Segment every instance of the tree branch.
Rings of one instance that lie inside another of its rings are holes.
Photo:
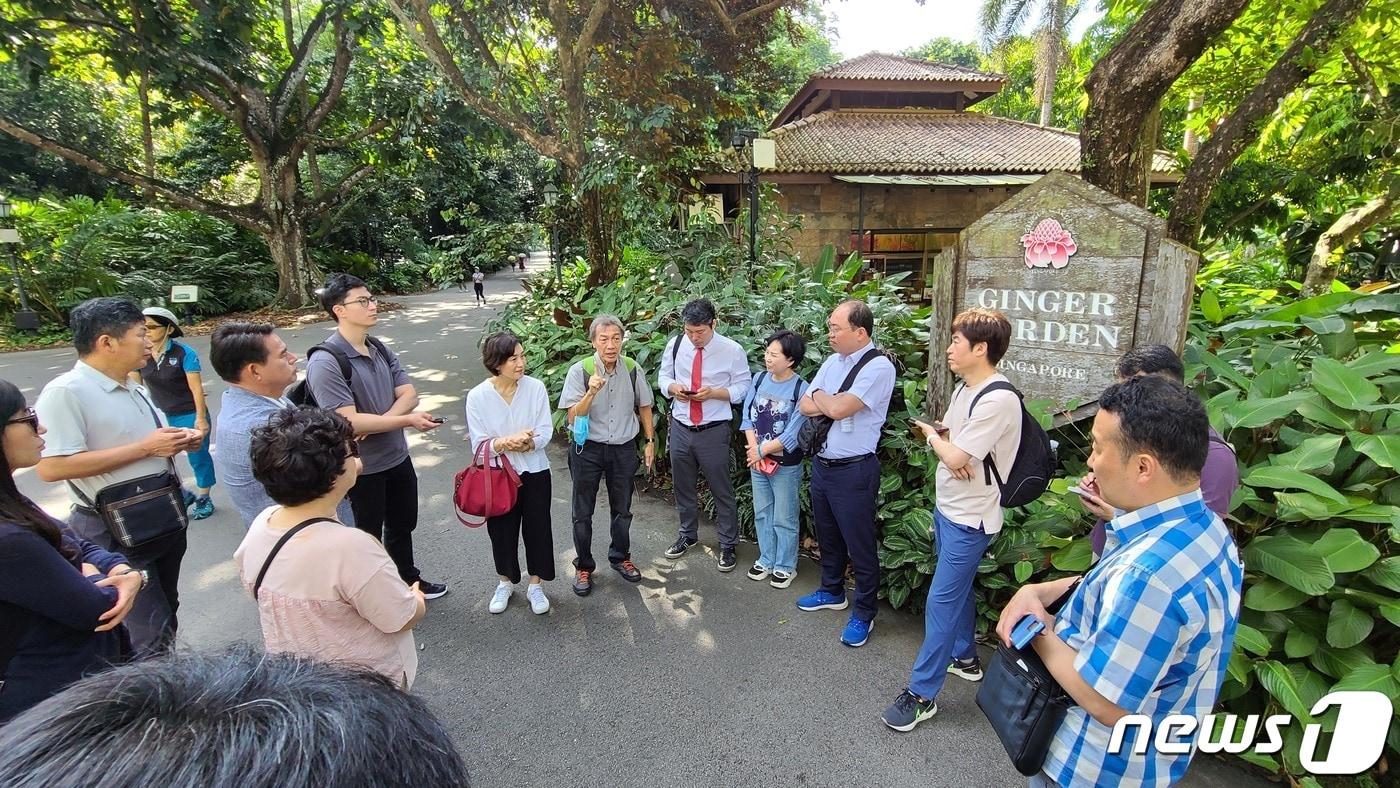
[[[576,61],[582,60],[593,45],[594,39],[603,18],[611,6],[611,0],[594,0],[594,4],[590,10],[583,27],[573,46],[573,54]]]
[[[305,133],[314,134],[337,103],[348,75],[354,47],[353,33],[345,23],[343,16],[337,16],[334,23],[336,43],[335,57],[326,87],[303,122]],[[293,94],[289,93],[287,97],[289,101]]]
[[[346,197],[356,185],[373,171],[373,165],[360,165],[342,180],[336,187],[309,204],[299,212],[303,222],[313,219],[329,210]]]
[[[40,150],[60,157],[98,175],[125,183],[139,189],[147,190],[178,206],[228,221],[262,235],[269,233],[271,226],[246,206],[233,206],[212,201],[164,181],[109,164],[34,131],[8,117],[0,115],[0,130],[23,142]]]
[[[1328,292],[1340,266],[1342,256],[1348,246],[1366,230],[1393,214],[1400,205],[1400,175],[1392,175],[1386,192],[1364,204],[1342,214],[1318,238],[1308,265],[1303,288],[1303,298]]]
[[[1367,0],[1327,0],[1314,13],[1279,59],[1205,142],[1177,188],[1168,222],[1168,235],[1188,244],[1194,244],[1199,234],[1201,220],[1214,187],[1227,168],[1258,136],[1260,126],[1277,111],[1278,103],[1315,72],[1319,54],[1327,51],[1365,6]]]
[[[329,0],[323,4],[306,28],[296,49],[292,54],[292,60],[272,94],[272,119],[276,127],[280,127],[285,121],[298,89],[310,68],[311,55],[314,51],[316,41],[330,19],[333,7],[335,15],[338,34],[344,9]]]
[[[773,0],[732,17],[721,0],[708,0],[708,5],[715,13],[716,18],[730,36],[738,36],[738,27],[751,19],[777,10],[786,5],[792,4],[793,0]]]
[[[328,151],[341,149],[380,132],[391,125],[392,121],[387,118],[382,118],[352,134],[334,139],[329,139],[317,137],[313,138],[313,148],[318,151]]]

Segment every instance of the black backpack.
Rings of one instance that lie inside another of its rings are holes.
[[[340,350],[327,344],[318,344],[308,349],[306,356],[308,364],[308,373],[303,379],[292,386],[284,396],[296,406],[319,407],[309,384],[309,363],[312,355],[318,351],[328,352],[336,359],[342,375],[349,386],[353,376],[353,369],[348,356]],[[367,344],[387,360],[389,354],[387,349],[381,341],[371,336],[366,336]],[[354,395],[353,385],[351,386],[352,399]],[[358,400],[355,407],[359,409]]]
[[[994,478],[1000,491],[1001,507],[1008,508],[1023,506],[1039,498],[1048,488],[1056,467],[1057,461],[1047,433],[1025,408],[1022,395],[1010,382],[996,381],[988,385],[974,397],[968,412],[969,419],[982,396],[993,391],[1010,391],[1017,396],[1021,415],[1021,435],[1015,461],[1006,477],[1001,476],[990,453],[983,460],[986,484],[991,485]]]

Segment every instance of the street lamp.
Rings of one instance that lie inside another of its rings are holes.
[[[23,283],[18,268],[18,263],[14,248],[21,240],[16,228],[0,228],[0,244],[8,245],[13,279],[20,302],[20,310],[14,313],[14,324],[17,329],[30,331],[37,330],[39,326],[38,315],[30,309]],[[5,195],[0,195],[0,220],[8,223],[13,211],[13,206]]]
[[[550,254],[554,264],[556,284],[562,280],[562,263],[556,249],[557,240],[556,235],[557,220],[552,209],[556,205],[559,194],[558,188],[551,182],[545,185],[543,189],[543,197],[545,206],[551,208],[550,223]]]
[[[748,156],[746,172],[741,174],[741,180],[746,175],[744,182],[748,204],[748,242],[747,263],[751,281],[756,255],[756,240],[758,212],[758,171],[753,155]],[[731,139],[731,145],[736,152],[741,154],[759,135],[758,131],[750,129],[736,130]]]

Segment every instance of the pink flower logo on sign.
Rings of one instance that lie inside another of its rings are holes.
[[[1065,230],[1057,220],[1048,218],[1040,221],[1033,231],[1023,236],[1021,240],[1025,249],[1025,261],[1028,268],[1040,268],[1051,267],[1058,269],[1066,267],[1070,257],[1076,253],[1077,247],[1069,231]]]

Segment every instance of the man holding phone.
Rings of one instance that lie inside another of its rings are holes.
[[[936,698],[949,672],[974,682],[982,680],[982,669],[974,646],[976,607],[973,587],[977,566],[1004,522],[999,487],[984,470],[985,461],[1009,470],[1014,464],[1021,437],[1021,404],[1014,391],[987,387],[1007,379],[995,370],[1010,345],[1011,325],[1002,313],[985,309],[968,309],[955,318],[947,358],[950,370],[962,379],[940,424],[915,423],[938,458],[934,520],[937,563],[925,609],[925,638],[912,670],[909,685],[882,714],[882,721],[893,730],[905,732],[937,713]]]

